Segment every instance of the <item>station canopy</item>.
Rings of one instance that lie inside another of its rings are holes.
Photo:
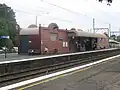
[[[120,44],[120,42],[113,40],[110,39],[109,42],[110,43]]]
[[[39,28],[21,28],[20,31],[20,35],[38,35],[39,33]]]
[[[72,36],[81,37],[89,37],[102,38],[106,38],[108,37],[104,34],[96,33],[87,32],[83,31],[72,30],[68,30],[68,36]]]

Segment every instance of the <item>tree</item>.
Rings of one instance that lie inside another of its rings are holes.
[[[118,39],[117,38],[117,36],[115,35],[111,35],[111,37],[110,38],[114,40]]]
[[[110,2],[111,4],[113,0],[105,0],[109,3],[106,5],[110,5]],[[97,0],[100,2],[106,1],[104,0]]]
[[[70,29],[75,31],[77,29],[74,28],[72,28]]]
[[[0,4],[0,36],[2,36],[7,35],[11,37],[9,38],[13,41],[11,41],[15,46],[16,42],[15,39],[16,41],[17,32],[18,32],[16,28],[17,23],[15,17],[15,11],[14,13],[13,8],[12,10],[10,6],[9,8],[6,4]],[[3,41],[4,43],[4,38],[2,41],[2,44],[4,44]]]
[[[120,43],[120,35],[118,36],[117,37],[117,41],[119,41]]]
[[[109,3],[112,3],[112,0],[105,0]],[[104,0],[99,0],[99,2],[102,2]]]
[[[37,28],[37,25],[33,24],[32,24],[27,27],[29,28]]]

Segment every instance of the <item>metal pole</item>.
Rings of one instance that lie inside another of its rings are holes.
[[[5,58],[7,58],[7,53],[6,44],[5,47]]]
[[[36,17],[36,27],[37,25],[37,15]]]
[[[95,19],[93,17],[93,33],[95,33]]]
[[[8,28],[7,25],[7,19],[6,21],[7,17],[7,7],[4,7],[5,11],[5,17],[4,20],[5,28],[6,32]],[[7,44],[6,46],[7,42],[5,39],[5,59],[7,57],[6,53],[7,55],[7,48],[6,50]]]
[[[119,37],[120,35],[120,28],[119,30]]]
[[[42,45],[42,39],[41,32],[42,34],[41,29],[41,24],[39,24],[39,32],[40,42],[39,40],[40,46],[40,54],[42,53],[42,49],[41,51]]]
[[[111,36],[111,24],[109,24],[108,35],[110,38]]]

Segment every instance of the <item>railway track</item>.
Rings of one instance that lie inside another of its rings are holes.
[[[38,68],[34,68],[28,71],[28,70],[21,71],[18,73],[14,73],[2,75],[0,77],[0,87],[11,84],[19,82],[25,80],[33,78],[44,75],[52,73],[58,71],[74,67],[80,65],[82,65],[92,62],[102,59],[112,56],[120,54],[120,50],[114,50],[116,51],[101,52],[97,53],[99,52],[92,54],[94,55],[87,55],[87,54],[83,56],[81,56],[81,58],[76,59],[78,60],[74,60],[74,59],[69,61],[63,62],[57,62],[53,60],[52,59],[53,64],[52,65],[44,66]]]

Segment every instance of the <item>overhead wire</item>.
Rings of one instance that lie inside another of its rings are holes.
[[[73,14],[85,16],[90,18],[94,18],[92,17],[91,17],[86,14],[82,14],[71,10],[58,5],[52,3],[45,0],[40,0],[46,3],[50,4],[54,6],[62,9],[72,13]],[[63,21],[64,22],[73,23],[73,21],[65,20],[60,19],[51,17],[52,16],[47,16],[45,17],[49,17],[55,20]],[[19,10],[16,11],[23,12],[28,14],[32,14],[33,15],[34,14],[35,15],[35,13],[28,12]],[[105,24],[109,24],[109,22],[102,22],[101,20],[102,24],[104,23]],[[43,15],[40,14],[36,14],[36,15],[41,16]],[[41,7],[36,7],[39,8],[44,8],[44,9],[46,8],[39,6]],[[9,0],[11,1],[13,0]]]
[[[115,15],[114,17],[111,13],[110,16],[108,15],[106,16],[111,17],[113,18],[119,23],[117,19],[115,17]],[[101,11],[107,14],[109,14],[104,11],[100,9],[99,10]],[[105,23],[106,23],[106,22],[105,21]],[[107,23],[108,23],[108,22],[107,21]]]
[[[34,10],[36,12],[49,13],[48,11],[38,10],[36,9],[38,8],[39,9],[43,9],[43,7],[32,8],[25,7],[19,4],[20,8],[24,8],[25,10],[25,8],[30,10]]]
[[[87,16],[89,15],[79,13],[71,10],[58,5],[52,3],[45,0],[41,0],[41,1],[49,4],[62,9],[75,14],[80,15],[81,15],[92,18],[93,17]],[[39,6],[41,7],[36,7],[39,8],[45,8],[43,7]],[[105,22],[105,24],[108,24],[108,22]],[[13,0],[8,1],[7,3],[11,1]],[[99,10],[100,10],[100,9],[99,8]],[[104,12],[104,11],[103,10],[103,12]]]
[[[37,15],[36,13],[32,13],[27,11],[27,12],[22,10],[14,9],[16,12],[23,12],[24,13],[33,15],[38,16],[43,16],[42,14],[48,14],[49,14],[49,12],[41,11],[37,10],[37,11]],[[51,19],[60,21],[70,23],[74,23],[72,21],[58,18],[51,16],[45,16],[46,17],[50,17]],[[43,8],[41,9],[46,9],[46,8],[39,6],[36,7],[40,9]],[[12,0],[11,0],[6,3],[9,3],[10,1],[14,1]],[[38,14],[39,13],[40,13],[41,12],[43,13],[41,14]],[[33,8],[29,8],[27,9],[31,9]],[[34,12],[36,12],[35,10]],[[23,7],[23,6],[22,5],[22,7]]]
[[[33,15],[38,16],[44,16],[41,14],[39,14],[28,12],[16,9],[13,9],[17,12],[23,12],[24,13]],[[54,17],[50,16],[46,16],[44,17],[49,17],[54,20],[58,20],[63,22],[72,23],[72,21],[61,19]]]
[[[59,5],[57,5],[47,1],[48,0],[41,0],[41,1],[54,6],[58,8],[60,8],[69,12],[74,13],[72,14],[82,15],[93,19],[93,17],[91,17],[86,14],[82,14],[71,10],[63,7]],[[111,24],[108,22],[104,22],[100,20],[97,20],[105,24]]]
[[[68,11],[69,12],[74,13],[78,15],[82,15],[85,16],[87,15],[81,14],[80,13],[67,9],[62,7],[51,3],[48,3],[54,5],[55,6]],[[53,19],[65,22],[72,23],[73,23],[73,21],[65,20],[60,19],[56,18],[53,18]],[[31,13],[23,11],[25,13],[32,14],[34,13]],[[36,7],[38,8],[42,8],[44,7]],[[18,11],[20,11],[19,9]],[[49,17],[51,17],[50,15]],[[46,8],[44,8],[44,9],[45,9]],[[40,10],[40,12],[41,12],[41,11]],[[38,15],[38,14],[37,13],[37,15]],[[40,14],[40,16],[41,16],[41,15]]]
[[[74,13],[72,14],[82,15],[87,16],[84,14],[82,14],[71,10],[58,5],[52,3],[45,0],[41,0],[41,1],[54,6],[60,8],[69,12]]]

